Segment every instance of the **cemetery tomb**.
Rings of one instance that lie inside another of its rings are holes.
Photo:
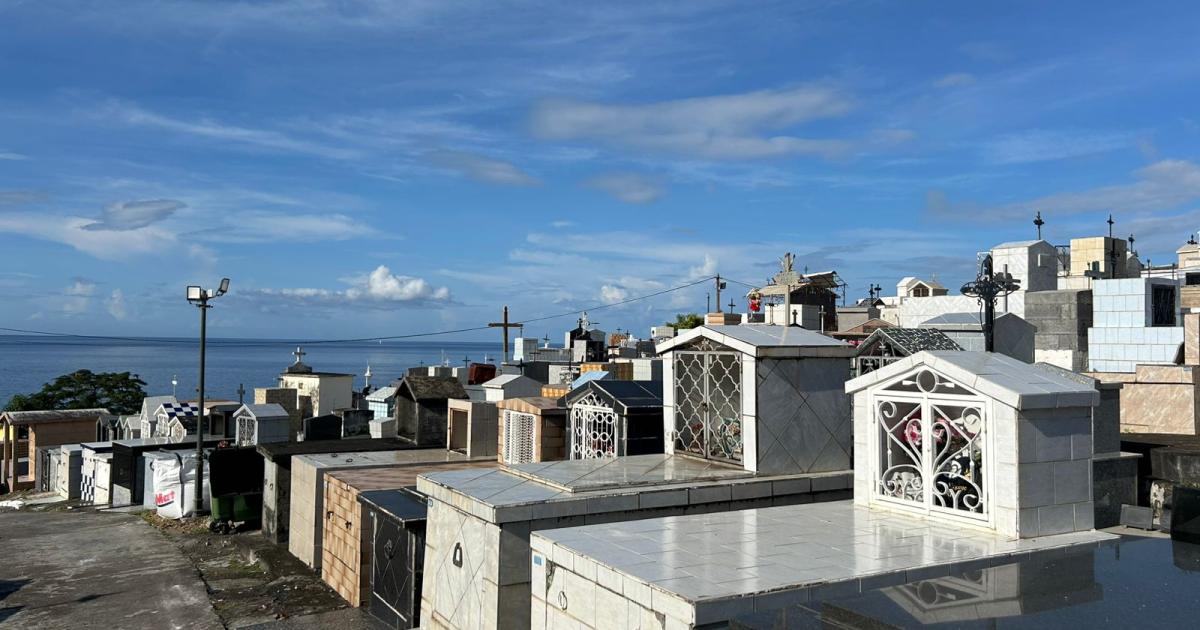
[[[305,454],[329,454],[343,452],[394,451],[412,447],[394,438],[388,439],[336,440],[307,442],[278,442],[258,445],[257,450],[264,460],[263,482],[262,529],[264,537],[276,544],[282,544],[288,541],[290,514],[291,468],[293,456]]]
[[[261,443],[289,441],[291,422],[288,413],[280,405],[273,403],[266,404],[242,405],[234,414],[234,420],[236,427],[235,445],[240,446],[253,446]]]
[[[364,546],[370,549],[369,562],[363,570],[368,572],[370,588],[367,604],[370,614],[385,623],[389,628],[404,629],[416,627],[419,621],[419,610],[424,561],[425,527],[427,509],[425,496],[411,489],[363,491],[358,496],[362,507]]]
[[[153,475],[149,467],[149,459],[154,457],[157,452],[162,451],[161,456],[166,457],[170,455],[166,452],[175,450],[194,451],[195,443],[173,443],[163,436],[155,438],[138,438],[114,441],[112,445],[111,476],[111,504],[116,507],[140,504],[153,510]],[[215,437],[204,441],[205,449],[215,448],[223,438]]]
[[[61,446],[52,446],[48,447],[37,447],[38,462],[35,471],[35,487],[37,492],[57,492],[58,461],[61,454]]]
[[[98,454],[95,460],[93,478],[94,478],[93,501],[93,505],[106,506],[111,505],[111,468],[112,452]]]
[[[676,514],[716,512],[795,503],[829,501],[848,498],[851,481],[849,471],[785,475],[760,475],[725,463],[680,455],[657,454],[613,458],[546,462],[503,467],[498,470],[427,473],[418,478],[417,489],[430,497],[427,525],[424,580],[421,605],[421,628],[528,628],[530,595],[529,536],[535,530],[598,523],[614,523]]]
[[[486,402],[495,403],[508,398],[520,397],[537,395],[540,391],[542,384],[532,378],[518,374],[502,374],[481,384]]]
[[[306,442],[319,441],[338,440],[342,438],[342,419],[334,414],[327,414],[311,417],[303,419],[301,439]]]
[[[69,444],[60,446],[60,456],[58,460],[57,491],[60,497],[70,500],[80,498],[82,466],[82,447],[77,444]]]
[[[550,628],[569,622],[583,628],[606,627],[636,619],[663,619],[667,628],[727,623],[732,616],[775,609],[868,584],[900,583],[921,575],[944,576],[957,567],[976,569],[1002,564],[1029,552],[1092,544],[1116,538],[1093,530],[1091,410],[1100,396],[1095,388],[1052,370],[992,353],[943,351],[919,353],[844,384],[854,396],[854,500],[820,505],[794,505],[719,514],[677,516],[642,521],[619,528],[591,526],[533,533],[533,580],[543,588],[533,593],[532,616]]]
[[[497,451],[497,407],[495,403],[456,399],[447,399],[448,408],[447,449],[463,453],[470,457],[495,456]]]
[[[666,452],[729,463],[749,471],[768,474],[789,474],[849,470],[852,437],[849,400],[842,388],[850,373],[853,346],[798,326],[746,325],[703,326],[686,332],[656,347],[664,360],[663,418]]]
[[[697,327],[659,345],[664,374],[662,427],[665,454],[522,464],[477,476],[454,473],[422,475],[417,488],[431,497],[426,544],[426,576],[422,604],[422,626],[464,628],[527,627],[530,619],[529,535],[532,531],[592,523],[627,521],[686,513],[713,512],[849,498],[851,433],[849,398],[843,388],[854,348],[823,335],[795,327],[746,325]],[[470,564],[461,549],[471,549]]]
[[[288,550],[312,569],[321,568],[324,517],[327,511],[324,505],[324,487],[326,473],[349,469],[386,468],[401,466],[431,466],[439,463],[452,464],[472,461],[464,455],[440,448],[416,449],[411,448],[403,450],[367,452],[352,452],[298,455],[291,460]],[[495,459],[489,457],[478,460],[494,464]]]
[[[558,405],[558,400],[545,397],[511,398],[497,403],[500,420],[498,430],[499,462],[510,465],[562,460],[567,458],[566,427],[566,409]]]
[[[82,450],[81,455],[80,489],[79,499],[84,503],[96,503],[96,489],[99,483],[107,484],[109,480],[107,475],[102,479],[97,476],[97,461],[103,458],[111,458],[112,442],[81,443]],[[105,489],[102,494],[107,497],[109,490]]]
[[[322,551],[321,574],[323,580],[328,584],[353,607],[358,607],[369,601],[370,593],[372,538],[359,498],[360,492],[376,490],[392,490],[414,486],[417,475],[434,470],[456,470],[466,468],[495,467],[494,461],[463,461],[456,462],[368,469],[352,469],[327,473],[324,491],[325,516],[322,531]]]
[[[564,401],[569,410],[570,459],[589,459],[659,453],[663,452],[662,382],[595,380],[577,388],[565,397]]]
[[[398,436],[417,446],[426,446],[444,448],[447,428],[447,399],[468,399],[466,391],[458,379],[451,376],[423,376],[410,373],[398,383],[395,407]]]

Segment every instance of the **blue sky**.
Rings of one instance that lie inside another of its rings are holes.
[[[857,298],[874,282],[891,289],[903,275],[933,275],[952,287],[971,276],[975,252],[1005,240],[1031,238],[1033,211],[1042,211],[1051,243],[1102,233],[1111,210],[1120,235],[1134,234],[1143,257],[1164,263],[1200,224],[1200,41],[1195,3],[1112,3],[740,2],[630,3],[321,1],[75,2],[0,0],[0,326],[95,334],[190,335],[196,314],[183,300],[184,285],[231,276],[234,289],[213,312],[211,333],[224,336],[359,337],[472,326],[494,320],[506,302],[520,320],[657,291],[718,272],[750,283],[764,280],[786,250],[811,270],[837,269]],[[703,310],[705,287],[596,313],[600,326],[641,329],[680,311]],[[527,329],[556,336],[568,319]]]

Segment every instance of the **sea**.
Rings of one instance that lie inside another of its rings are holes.
[[[11,335],[0,335],[0,410],[14,394],[36,392],[56,377],[82,368],[98,372],[130,372],[145,380],[147,395],[175,394],[179,399],[194,399],[198,388],[199,340],[176,338],[141,338],[122,340]],[[383,386],[402,376],[411,367],[437,365],[461,366],[468,362],[500,362],[502,343],[436,341],[432,342],[371,341],[361,342],[311,344],[303,347],[303,361],[316,371],[354,373],[356,390],[364,385],[363,374],[370,365],[372,387]],[[238,400],[239,384],[245,387],[247,401],[252,401],[254,387],[275,387],[278,375],[295,361],[294,350],[303,343],[295,340],[258,340],[211,338],[207,341],[206,366],[206,399]]]

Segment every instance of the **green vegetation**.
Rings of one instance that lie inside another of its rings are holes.
[[[137,413],[141,409],[142,400],[146,395],[144,388],[146,383],[137,376],[129,372],[113,373],[94,373],[88,370],[80,370],[60,376],[35,393],[14,395],[7,404],[5,411],[54,410],[105,408],[111,413],[119,415],[129,415]]]
[[[676,331],[680,331],[698,327],[704,325],[704,317],[695,313],[688,313],[686,314],[677,314],[675,321],[671,322],[666,322],[664,325],[673,327]]]

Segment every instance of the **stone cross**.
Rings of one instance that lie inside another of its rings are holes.
[[[292,354],[296,357],[295,363],[299,365],[302,361],[302,357],[308,354],[304,352],[301,347],[298,346]]]

